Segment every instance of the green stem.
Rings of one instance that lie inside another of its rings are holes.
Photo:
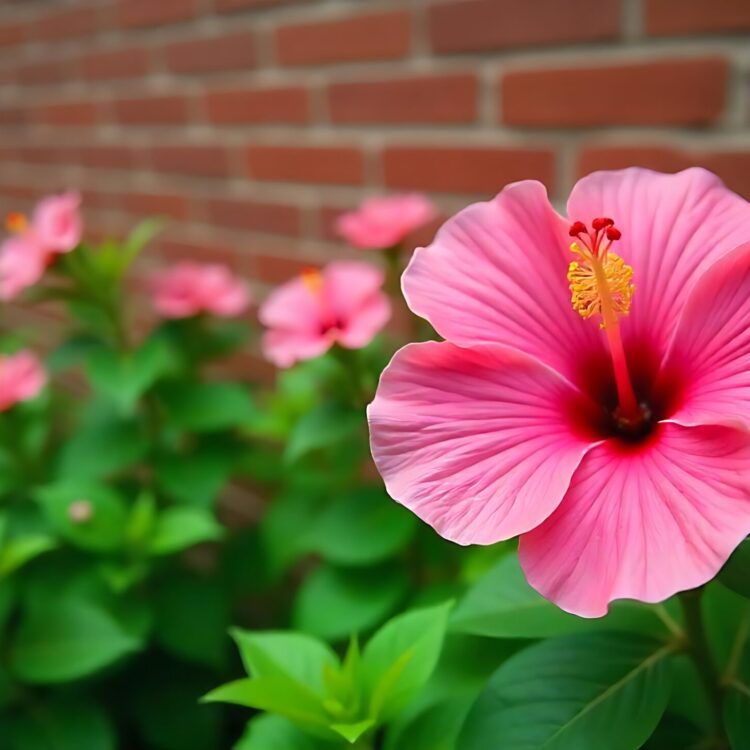
[[[724,729],[723,714],[723,698],[720,677],[713,661],[704,626],[701,609],[701,599],[703,592],[703,587],[680,593],[679,598],[684,613],[685,629],[687,637],[687,651],[694,663],[705,690],[710,703],[716,742],[716,747],[724,749],[730,746]]]

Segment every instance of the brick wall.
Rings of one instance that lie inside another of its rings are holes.
[[[0,0],[0,211],[24,207],[47,191],[73,185],[84,192],[89,225],[98,232],[117,232],[145,214],[160,213],[175,219],[160,247],[167,259],[187,254],[231,262],[260,286],[278,283],[303,266],[348,253],[331,235],[331,217],[373,192],[417,189],[429,192],[446,213],[496,191],[506,182],[533,177],[545,182],[554,198],[561,201],[578,175],[596,169],[638,164],[671,171],[698,163],[716,171],[734,189],[750,198],[750,0]]]

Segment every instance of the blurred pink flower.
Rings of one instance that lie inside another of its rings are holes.
[[[36,355],[26,349],[12,355],[0,356],[0,411],[5,411],[17,403],[31,399],[37,396],[46,383],[46,374]]]
[[[41,200],[37,205],[34,211],[31,224],[33,232],[42,246],[49,251],[63,253],[70,252],[80,243],[82,235],[82,220],[79,212],[81,200],[80,194],[70,191],[62,194],[49,196]]]
[[[324,353],[335,343],[350,350],[366,346],[389,320],[391,312],[390,302],[382,290],[384,275],[378,268],[362,262],[339,261],[330,263],[321,271],[311,269],[275,290],[259,309],[259,319],[268,329],[263,338],[264,356],[279,367],[289,367],[298,361],[313,358]]]
[[[249,306],[250,298],[247,288],[243,282],[234,276],[226,266],[219,264],[202,264],[189,261],[184,261],[154,275],[151,282],[154,307],[163,318],[183,318],[208,313],[224,317],[235,317],[242,314]]]
[[[540,182],[525,181],[508,186],[494,200],[469,206],[442,226],[432,246],[416,251],[402,281],[410,309],[429,320],[445,341],[409,345],[397,353],[383,375],[369,412],[373,456],[391,494],[445,537],[462,544],[488,544],[520,535],[520,560],[530,584],[565,610],[587,617],[603,616],[611,600],[625,598],[656,602],[712,579],[750,530],[750,241],[750,206],[705,170],[692,169],[673,175],[632,169],[591,174],[577,183],[568,201],[568,221],[555,213]]]
[[[425,196],[418,194],[407,194],[365,200],[357,210],[345,213],[338,217],[335,227],[338,234],[354,247],[362,249],[386,249],[399,244],[410,234],[438,216],[436,208]]]
[[[10,300],[16,297],[26,288],[32,286],[38,282],[44,273],[50,259],[50,254],[40,243],[35,233],[26,230],[24,233],[12,236],[5,240],[0,246],[0,300]]]

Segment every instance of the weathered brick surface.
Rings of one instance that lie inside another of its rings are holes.
[[[543,181],[558,206],[581,173],[637,165],[673,172],[696,164],[715,171],[733,189],[750,199],[750,0],[34,0],[0,3],[0,215],[15,208],[26,210],[45,192],[66,187],[82,190],[92,237],[122,233],[140,217],[156,213],[172,220],[157,249],[165,262],[187,257],[231,263],[257,286],[257,298],[304,267],[348,254],[331,227],[336,216],[372,194],[415,190],[428,192],[446,217],[468,202],[493,196],[508,182],[530,178]],[[435,225],[416,236],[413,242],[428,242]]]

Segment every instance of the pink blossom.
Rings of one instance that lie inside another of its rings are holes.
[[[153,304],[158,313],[165,318],[183,318],[208,313],[224,317],[235,317],[242,314],[247,308],[250,302],[248,290],[242,281],[233,276],[228,268],[220,264],[203,264],[185,261],[155,275],[152,280]]]
[[[361,262],[340,261],[331,263],[320,271],[312,269],[276,289],[259,309],[259,319],[268,328],[263,339],[264,356],[279,367],[289,367],[298,361],[313,358],[324,353],[335,343],[350,350],[366,346],[389,320],[391,312],[389,299],[382,291],[384,275],[378,268]]]
[[[435,207],[425,196],[418,194],[407,194],[365,200],[357,210],[342,214],[336,221],[336,232],[354,247],[362,249],[385,249],[398,245],[410,234],[435,218],[437,214]]]
[[[33,231],[42,245],[51,252],[65,253],[71,251],[80,243],[82,234],[82,221],[79,210],[81,201],[80,195],[75,192],[67,192],[62,194],[49,196],[41,200],[37,205],[33,213],[32,224]]]
[[[0,299],[9,300],[16,298],[25,288],[32,286],[40,280],[50,260],[50,254],[40,242],[36,234],[30,231],[11,236],[0,245]]]
[[[44,370],[37,357],[31,351],[24,350],[12,355],[0,356],[0,411],[5,411],[20,402],[29,400],[37,396],[46,383],[47,378]]]
[[[397,353],[384,373],[369,413],[373,455],[390,494],[449,539],[462,544],[488,544],[520,535],[520,560],[530,584],[565,610],[587,617],[603,616],[612,600],[626,598],[656,602],[712,579],[750,528],[750,204],[727,190],[715,176],[698,168],[666,176],[642,169],[595,173],[579,181],[568,200],[567,221],[554,211],[541,184],[529,180],[508,186],[494,200],[467,207],[441,227],[432,246],[416,251],[402,281],[410,309],[429,320],[445,341],[410,344]]]

